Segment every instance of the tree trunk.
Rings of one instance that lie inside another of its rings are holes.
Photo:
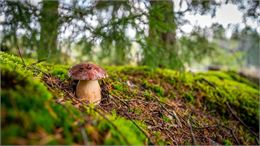
[[[164,31],[160,30],[157,29],[159,28],[154,28],[153,25],[152,26],[150,22],[149,29],[149,35],[150,37],[154,37],[154,35],[159,35],[161,41],[167,43],[165,44],[173,45],[175,41],[175,34],[176,26],[174,20],[173,3],[171,0],[167,0],[163,1],[150,1],[151,7],[154,8],[156,8],[155,7],[159,9],[157,13],[156,11],[157,14],[161,15],[162,12],[162,16],[151,15],[153,16],[151,17],[156,17],[154,18],[158,20],[156,21],[161,21],[158,23],[165,23],[166,25],[167,26],[163,28],[165,29]],[[165,28],[168,27],[170,28]]]
[[[146,65],[150,65],[158,67],[164,67],[175,68],[179,63],[177,59],[176,40],[176,24],[174,20],[174,5],[173,1],[169,0],[164,0],[166,1],[150,1],[151,8],[149,12],[149,35],[147,41],[148,47],[144,49],[144,64]]]
[[[37,51],[38,57],[39,60],[43,59],[47,59],[49,61],[59,62],[59,50],[57,49],[57,45],[58,27],[59,27],[58,20],[59,15],[58,14],[58,10],[59,2],[57,1],[42,1],[43,6],[42,7],[40,19],[41,32],[40,33],[40,42],[39,46],[40,46]]]

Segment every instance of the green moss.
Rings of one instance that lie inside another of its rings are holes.
[[[26,134],[23,127],[20,126],[16,124],[9,124],[9,126],[7,127],[2,128],[1,135],[2,135],[1,140],[2,138],[2,144],[8,144],[8,143],[10,144],[11,143],[10,140],[11,139],[17,138],[18,136],[21,137],[26,135]]]
[[[172,120],[168,117],[164,115],[162,117],[163,121],[167,123],[171,121]]]
[[[150,92],[147,90],[146,89],[143,93],[143,94],[145,98],[145,99],[149,101],[149,100],[153,99],[153,97],[152,92]]]
[[[254,84],[256,83],[252,82],[249,80],[240,76],[239,74],[233,71],[229,71],[225,73],[229,74],[232,79],[238,82],[243,83],[254,88],[259,89],[259,84]]]
[[[204,73],[193,74],[189,73],[177,72],[172,70],[164,69],[149,69],[145,67],[114,67],[111,71],[119,76],[124,75],[138,76],[140,80],[137,82],[142,82],[141,86],[145,88],[143,95],[147,100],[152,99],[152,94],[154,93],[159,96],[164,97],[166,96],[171,97],[176,97],[175,92],[180,95],[187,101],[194,103],[198,92],[204,92],[203,97],[198,100],[202,105],[207,107],[212,110],[217,110],[221,114],[229,114],[230,112],[225,103],[229,103],[230,105],[245,122],[251,126],[258,127],[259,103],[259,95],[258,86],[255,85],[248,80],[231,71],[226,72],[218,71],[211,71]],[[166,82],[172,85],[178,91],[168,91],[166,92],[171,95],[166,95],[165,89],[158,84],[148,82],[149,79],[156,80],[162,82]],[[118,89],[122,91],[122,88],[118,88]],[[149,92],[149,90],[153,92]]]
[[[97,125],[98,129],[101,133],[105,131],[105,135],[104,144],[107,145],[111,145],[120,144],[120,145],[124,144],[128,144],[141,145],[145,144],[146,140],[146,138],[144,134],[130,121],[123,118],[121,118],[117,116],[110,116],[109,118],[113,123],[116,126],[121,128],[117,129],[121,132],[119,132],[110,124],[103,120]],[[125,137],[126,139],[126,140],[124,139]]]
[[[157,95],[159,96],[163,96],[164,94],[164,90],[161,86],[157,85],[153,85],[155,86],[152,86],[152,88]]]
[[[18,73],[13,71],[6,68],[1,67],[1,72],[2,80],[1,85],[2,89],[1,96],[2,106],[1,104],[1,109],[6,112],[2,118],[3,120],[3,124],[9,124],[3,127],[3,131],[10,134],[9,137],[22,136],[26,136],[19,132],[10,132],[11,127],[16,127],[15,129],[23,129],[24,132],[29,131],[33,131],[41,126],[45,129],[50,131],[51,127],[49,129],[48,124],[52,125],[54,123],[45,123],[44,120],[46,117],[48,121],[49,119],[48,115],[49,114],[48,110],[44,109],[44,105],[51,97],[51,95],[44,86],[37,81],[33,80],[29,80],[31,76],[25,77]],[[7,137],[2,143],[8,144],[12,143]],[[18,125],[22,127],[17,127]],[[13,125],[18,124],[17,126]]]
[[[1,63],[10,62],[12,62],[14,65],[14,63],[18,64],[22,64],[22,62],[21,58],[18,57],[14,55],[6,53],[0,51],[0,54],[1,58],[0,56],[1,62]]]
[[[146,81],[144,81],[143,84],[144,87],[148,89],[150,89],[155,92],[158,96],[163,96],[164,94],[164,89],[159,85],[157,85],[151,84]]]
[[[228,146],[229,145],[233,145],[231,141],[227,139],[226,138],[223,142],[223,144]]]
[[[226,114],[230,113],[229,109],[227,108],[226,103],[229,103],[231,106],[244,121],[251,126],[258,127],[258,119],[259,111],[257,107],[259,107],[259,94],[258,86],[256,86],[246,79],[241,77],[233,72],[228,72],[212,71],[205,73],[193,74],[184,73],[183,75],[179,75],[178,72],[167,70],[158,70],[158,72],[162,74],[161,79],[166,81],[174,86],[178,89],[178,94],[181,94],[184,99],[192,103],[193,103],[197,93],[202,91],[204,92],[202,100],[199,100],[202,104],[208,107],[212,110],[217,109],[218,112],[222,114]],[[168,92],[172,94],[174,92]]]
[[[138,115],[141,115],[142,111],[142,109],[138,108],[132,108],[131,107],[130,112],[132,112]]]
[[[113,88],[119,91],[124,91],[124,86],[120,83],[116,82],[112,84]]]
[[[194,100],[194,97],[192,92],[185,92],[184,95],[185,100],[189,102],[192,102],[193,104]]]
[[[204,75],[202,76],[211,77],[209,76],[214,77],[216,77],[220,79],[220,80],[224,80],[224,79],[228,80],[232,80],[232,77],[228,74],[224,72],[218,71],[209,71],[205,73],[199,73],[199,75]]]
[[[51,69],[51,73],[52,75],[57,77],[61,79],[63,81],[69,78],[68,73],[68,69],[70,69],[66,66],[62,65],[54,65],[56,66]]]
[[[52,138],[44,144],[83,144],[81,132],[80,124],[84,123],[88,124],[82,129],[86,131],[89,140],[95,144],[127,144],[123,137],[126,137],[129,144],[145,145],[147,140],[141,131],[130,121],[115,114],[107,115],[118,128],[119,132],[108,122],[97,114],[90,105],[87,109],[82,111],[75,109],[69,101],[61,105],[55,103],[51,93],[47,89],[39,79],[43,76],[39,70],[43,71],[57,77],[63,81],[69,80],[67,73],[69,66],[47,64],[43,62],[31,65],[37,61],[27,59],[23,59],[28,67],[24,66],[20,58],[6,53],[0,52],[1,86],[1,93],[2,143],[5,144],[19,144],[17,139],[25,139],[25,144],[38,144],[41,138],[39,133],[43,133]],[[143,97],[146,101],[153,100],[155,95],[159,96],[159,101],[166,102],[173,99],[171,97],[184,99],[192,104],[199,102],[203,109],[216,110],[217,114],[230,115],[230,111],[227,107],[226,103],[228,103],[240,118],[250,126],[256,128],[258,127],[259,103],[259,94],[258,86],[243,78],[233,72],[213,72],[193,74],[189,73],[183,73],[165,69],[151,69],[148,67],[135,67],[127,66],[125,67],[106,67],[109,77],[105,81],[113,88],[108,92],[121,98],[128,98]],[[159,131],[152,133],[158,144],[164,145],[168,142],[161,138],[161,134]],[[249,134],[240,129],[239,132],[246,139],[252,139]],[[134,108],[128,111],[131,111],[138,115],[143,112],[138,108]],[[55,136],[57,129],[63,129],[59,134],[62,139],[56,139]],[[171,121],[166,115],[161,117],[165,123]],[[28,133],[36,134],[36,138],[30,139]],[[133,82],[133,87],[129,86],[127,81]],[[222,142],[229,145],[229,140]],[[85,123],[84,118],[91,119]],[[96,140],[95,135],[98,135],[99,140]],[[140,121],[136,121],[140,126]],[[147,126],[143,125],[144,129]]]
[[[82,144],[83,140],[80,131],[79,126],[75,125],[75,121],[83,124],[82,114],[72,106],[70,102],[66,103],[62,106],[57,104],[52,101],[52,96],[45,86],[37,79],[34,78],[35,73],[30,69],[24,67],[17,57],[10,55],[1,52],[1,75],[2,79],[1,84],[2,91],[1,96],[2,103],[1,107],[2,113],[2,142],[4,144],[19,144],[19,142],[14,139],[20,138],[25,139],[25,144],[37,144],[41,138],[39,134],[37,134],[39,129],[48,135],[52,138],[44,144],[71,144],[77,142]],[[116,118],[119,116],[110,116],[109,118],[116,125],[127,139],[130,144],[144,144],[146,140],[145,136],[140,131],[132,122],[123,118]],[[94,117],[98,123],[98,126],[101,134],[104,127],[108,133],[111,133],[111,137],[104,137],[104,144],[126,144],[124,140],[117,130],[115,130],[111,124],[104,119],[98,117],[96,113],[95,115],[90,106],[84,113]],[[42,63],[35,65],[40,69],[47,71],[53,75],[58,77],[62,80],[66,80],[68,78],[67,73],[68,68],[65,66],[57,66],[45,65]],[[127,90],[126,85],[118,81],[113,87],[118,91],[122,91]],[[56,128],[62,128],[62,140],[58,140],[54,138]],[[31,140],[27,137],[27,133],[35,133],[35,138]],[[93,137],[90,134],[89,137]]]
[[[254,88],[253,87],[241,82],[235,81],[230,78],[220,78],[215,76],[209,75],[197,75],[195,85],[197,89],[205,92],[206,93],[205,100],[206,105],[211,109],[216,109],[221,113],[227,114],[231,111],[227,108],[227,102],[247,124],[254,126],[258,126],[258,118],[259,112],[258,108],[260,104],[259,103],[259,97],[260,93],[259,93],[258,89]]]
[[[202,75],[206,77],[216,77],[220,80],[227,80],[234,81],[245,84],[248,86],[250,86],[254,88],[259,88],[258,85],[255,84],[247,79],[240,76],[237,72],[233,71],[225,71],[227,72],[219,71],[209,71],[205,73],[199,73],[199,75]]]
[[[16,139],[20,138],[25,139],[24,144],[34,144],[38,143],[41,138],[41,134],[37,134],[41,128],[41,132],[46,133],[54,138],[56,128],[62,128],[63,130],[64,138],[68,144],[73,142],[73,135],[71,134],[72,126],[75,121],[65,109],[59,105],[55,104],[52,100],[52,95],[42,83],[38,80],[33,78],[32,74],[24,74],[29,71],[22,71],[22,69],[13,70],[11,67],[13,65],[7,65],[1,64],[1,97],[1,110],[2,138],[2,144],[19,144],[19,140]],[[28,136],[28,133],[35,133],[34,139],[30,139]],[[70,111],[80,112],[71,107]],[[75,116],[80,115],[74,113]]]

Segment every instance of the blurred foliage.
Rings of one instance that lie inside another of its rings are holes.
[[[21,54],[25,56],[36,57],[40,60],[46,60],[50,62],[58,62],[62,63],[71,62],[70,58],[74,58],[78,61],[86,60],[93,61],[104,64],[122,65],[134,62],[140,65],[147,65],[153,67],[180,69],[184,69],[184,66],[194,61],[201,62],[203,56],[211,57],[214,51],[220,48],[208,40],[208,35],[203,35],[200,33],[201,29],[195,29],[191,35],[185,35],[180,39],[176,37],[176,32],[181,31],[179,26],[189,23],[189,20],[184,20],[183,16],[187,13],[205,15],[210,14],[214,17],[217,9],[222,5],[229,3],[236,4],[244,15],[244,20],[257,18],[259,11],[259,1],[250,2],[238,1],[201,1],[195,0],[173,1],[169,0],[161,1],[136,0],[116,1],[105,1],[101,0],[95,1],[86,0],[72,1],[44,1],[36,2],[27,0],[23,1],[15,1],[1,0],[0,11],[0,16],[5,19],[0,24],[3,29],[0,43],[2,51],[12,52],[18,54],[18,47],[21,48]],[[223,39],[223,31],[218,31],[213,30],[216,34],[216,38]],[[174,5],[179,5],[181,9],[174,11]],[[219,24],[214,24],[220,30]],[[248,54],[256,54],[249,51]]]
[[[180,46],[182,53],[181,52],[183,60],[190,65],[195,61],[201,62],[204,58],[205,60],[205,54],[208,57],[218,56],[217,54],[219,49],[218,48],[217,44],[209,41],[207,38],[207,34],[206,34],[203,32],[205,31],[198,27],[189,35],[191,36],[184,36],[180,38]]]
[[[256,31],[258,30],[252,29],[253,28],[247,26],[240,31],[236,30],[239,28],[235,27],[230,39],[223,38],[223,33],[225,33],[225,31],[221,26],[217,26],[220,28],[215,27],[217,32],[214,37],[214,43],[220,45],[217,45],[218,49],[217,48],[216,53],[219,55],[215,55],[212,59],[212,63],[213,65],[222,66],[227,66],[231,68],[235,69],[243,67],[255,67],[259,68],[260,67],[259,54],[260,48],[259,50],[260,34]]]
[[[245,27],[241,32],[240,36],[242,39],[242,40],[239,44],[238,50],[246,52],[243,57],[246,61],[246,65],[249,66],[255,66],[260,67],[260,62],[259,58],[260,50],[260,35],[257,31],[250,28],[251,27]]]

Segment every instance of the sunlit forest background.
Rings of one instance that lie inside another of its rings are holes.
[[[199,71],[222,68],[240,70],[251,70],[254,72],[259,71],[260,64],[259,57],[259,16],[260,12],[259,1],[229,0],[197,0],[193,1],[189,0],[167,0],[163,1],[131,0],[126,1],[122,0],[110,1],[98,0],[94,1],[86,0],[81,0],[77,1],[71,0],[49,1],[30,0],[22,1],[10,1],[0,0],[0,39],[1,51],[10,52],[18,55],[20,50],[21,56],[35,58],[41,61],[45,61],[55,63],[76,63],[82,61],[90,61],[105,65],[144,65],[152,67],[168,68],[180,70]]]

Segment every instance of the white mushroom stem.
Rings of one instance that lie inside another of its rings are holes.
[[[98,80],[80,80],[78,83],[76,90],[76,96],[81,99],[87,100],[90,103],[94,103],[96,105],[100,103],[101,99],[101,90],[100,86],[98,82]]]

